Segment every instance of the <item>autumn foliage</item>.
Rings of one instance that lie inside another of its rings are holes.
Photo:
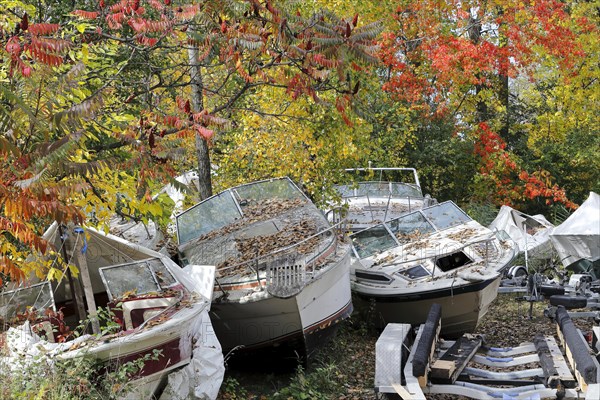
[[[563,2],[552,0],[529,2],[507,0],[481,1],[415,1],[408,0],[400,2],[393,15],[395,25],[382,35],[380,57],[389,70],[388,78],[382,88],[431,124],[452,120],[461,137],[474,143],[474,154],[481,166],[474,195],[475,199],[493,201],[497,206],[506,203],[520,206],[527,199],[536,199],[548,204],[558,202],[573,207],[564,190],[553,184],[548,171],[526,172],[516,151],[524,152],[524,148],[515,149],[515,142],[519,142],[517,131],[523,128],[518,119],[523,117],[516,113],[529,105],[520,104],[522,87],[551,86],[557,84],[542,81],[540,71],[553,71],[547,74],[571,84],[582,67],[593,60],[593,53],[583,45],[581,38],[597,32],[597,26],[586,17],[574,13],[574,8]]]
[[[584,17],[573,21],[567,13],[565,3],[554,0],[545,0],[530,2],[496,0],[492,2],[468,1],[404,1],[396,10],[394,16],[398,29],[384,34],[381,44],[381,59],[394,73],[382,88],[396,95],[398,99],[410,102],[417,106],[425,106],[429,111],[438,112],[456,111],[451,106],[461,107],[456,101],[475,85],[490,87],[496,85],[495,76],[515,77],[522,73],[533,74],[542,56],[552,56],[560,68],[572,69],[585,54],[577,39],[578,32],[597,29]]]
[[[553,183],[549,171],[540,170],[530,174],[521,168],[519,159],[506,150],[506,142],[485,123],[479,123],[478,135],[474,150],[476,154],[480,157],[479,184],[485,186],[478,191],[478,195],[488,195],[494,197],[481,199],[491,201],[496,204],[505,204],[520,209],[527,200],[541,199],[547,205],[560,203],[569,208],[574,209],[578,206],[568,199],[564,190]]]

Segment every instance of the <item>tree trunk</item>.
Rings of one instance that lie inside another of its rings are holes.
[[[477,17],[471,16],[469,20],[468,36],[471,42],[476,45],[480,44],[482,29],[481,24],[481,20]],[[486,102],[478,99],[477,101],[476,108],[477,121],[478,123],[487,121],[489,118],[489,111]],[[486,88],[482,85],[476,84],[475,87],[476,94],[478,95]]]
[[[212,194],[211,166],[209,150],[207,141],[198,133],[196,133],[196,152],[198,164],[198,171],[199,200],[203,200],[213,195]],[[198,60],[198,49],[195,45],[188,48],[188,58],[190,65],[190,78],[192,93],[192,112],[197,113],[204,109],[203,100],[203,84],[200,66]]]

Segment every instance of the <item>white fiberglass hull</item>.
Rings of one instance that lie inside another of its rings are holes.
[[[496,297],[501,277],[497,276],[487,280],[454,286],[447,286],[428,291],[390,293],[386,294],[380,293],[366,296],[359,292],[357,296],[359,300],[357,307],[373,307],[374,315],[370,316],[379,327],[383,327],[388,323],[398,323],[419,324],[425,321],[432,305],[436,302],[442,306],[441,335],[447,337],[456,337],[466,332],[473,332],[481,319],[487,312],[489,307]]]
[[[289,298],[277,298],[267,293],[264,280],[254,281],[255,287],[253,294],[236,301],[226,299],[213,301],[211,315],[215,331],[224,351],[227,352],[235,348],[249,350],[283,346],[310,355],[322,337],[330,332],[337,322],[349,316],[352,310],[349,274],[350,254],[348,250],[334,265],[316,274],[297,295]],[[227,285],[223,285],[223,289],[227,291]]]

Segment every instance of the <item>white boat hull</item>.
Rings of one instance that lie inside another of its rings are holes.
[[[419,324],[424,322],[432,305],[436,302],[442,306],[441,335],[447,337],[456,337],[466,332],[473,332],[481,319],[487,312],[489,307],[496,297],[501,278],[499,275],[494,278],[487,280],[454,287],[446,287],[433,291],[425,291],[384,295],[371,294],[367,296],[357,295],[359,300],[355,302],[357,307],[364,311],[373,306],[374,315],[368,317],[376,322],[377,327],[383,328],[388,323],[398,323]]]
[[[253,299],[246,301],[212,301],[211,318],[216,333],[225,353],[234,349],[252,350],[270,347],[289,346],[310,356],[315,346],[326,333],[330,332],[337,322],[349,316],[352,310],[349,273],[350,253],[347,251],[336,263],[326,270],[317,273],[296,296],[288,298],[276,298],[267,293],[264,280],[260,281],[260,289],[257,282]]]

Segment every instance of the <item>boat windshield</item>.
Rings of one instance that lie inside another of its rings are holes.
[[[249,206],[257,204],[267,200],[306,200],[305,196],[288,178],[257,182],[240,186],[233,189],[242,211]]]
[[[23,313],[29,309],[33,309],[41,313],[48,308],[55,308],[54,300],[51,286],[49,282],[45,281],[31,286],[17,289],[0,293],[0,319],[3,323],[9,321],[20,313]]]
[[[194,206],[177,216],[177,232],[179,243],[182,244],[206,234],[231,224],[243,217],[243,210],[250,206],[258,204],[268,200],[272,201],[291,200],[306,200],[304,194],[287,178],[276,179],[252,183],[227,190],[211,197]]]
[[[126,295],[134,295],[138,296],[153,293],[158,293],[177,284],[176,280],[160,259],[150,259],[131,263],[101,268],[99,270],[110,299],[112,300],[124,297]]]
[[[433,223],[438,230],[442,230],[454,226],[466,223],[472,220],[468,215],[452,202],[448,200],[448,202],[441,203],[431,207],[426,208],[422,210],[427,219]]]
[[[411,241],[419,239],[423,235],[431,233],[437,229],[426,219],[424,215],[419,212],[414,212],[392,220],[386,223],[389,229],[394,235],[400,244],[406,244]]]
[[[397,242],[384,225],[380,224],[351,235],[351,239],[355,250],[360,258],[365,258],[382,252],[397,246]]]
[[[376,196],[387,197],[391,195],[393,197],[423,197],[422,193],[418,186],[404,183],[388,182],[360,182],[356,184],[342,185],[336,187],[336,189],[343,198],[370,196]]]
[[[360,258],[369,257],[397,246],[406,244],[419,239],[425,235],[471,221],[471,219],[459,208],[453,202],[446,202],[407,214],[351,235],[352,242],[357,253]]]
[[[206,200],[189,209],[177,217],[177,229],[178,239],[180,244],[184,243],[232,223],[236,220],[241,218],[242,214],[235,201],[230,191],[225,191]]]

